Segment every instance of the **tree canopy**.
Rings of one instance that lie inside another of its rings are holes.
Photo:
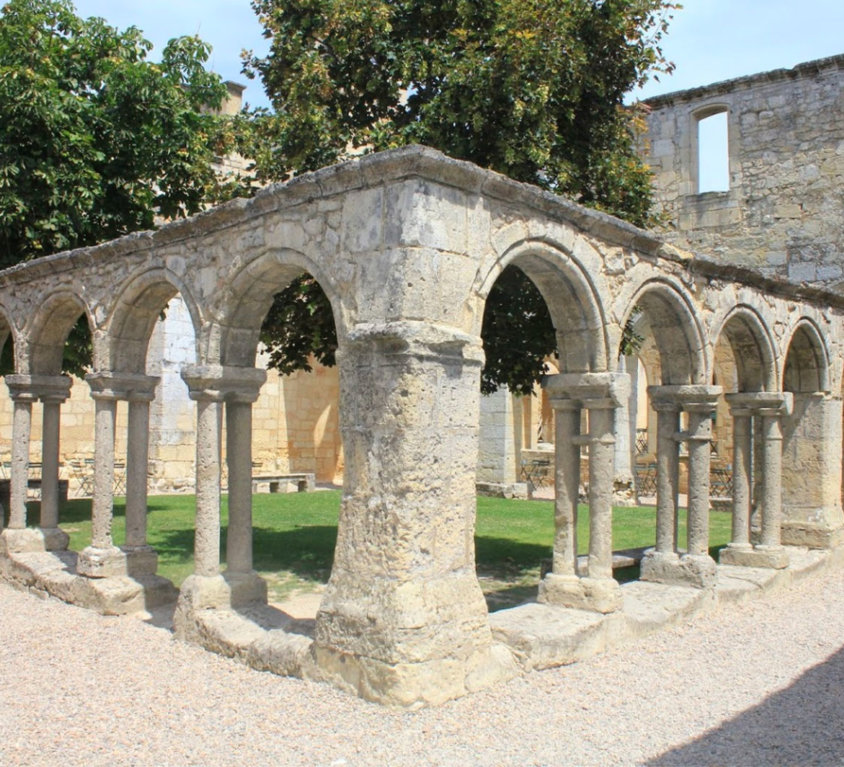
[[[205,202],[223,193],[210,164],[226,136],[220,120],[205,107],[219,107],[227,91],[222,80],[204,69],[210,46],[193,36],[170,40],[158,64],[146,60],[152,46],[134,26],[121,32],[97,18],[79,19],[69,0],[8,0],[0,17],[0,99],[4,114],[0,126],[0,266],[8,266],[28,258],[107,240],[132,231],[153,228],[156,215],[172,219],[197,212]]]
[[[651,176],[636,154],[636,135],[643,122],[636,107],[624,106],[624,95],[650,76],[671,69],[658,46],[675,4],[664,0],[252,0],[271,45],[266,57],[247,56],[245,72],[261,80],[276,112],[258,118],[252,155],[258,176],[271,181],[318,168],[354,154],[419,142],[608,212],[644,227],[651,222]],[[520,270],[506,269],[488,298],[483,334],[487,365],[482,377],[484,392],[506,383],[512,391],[526,393],[544,370],[544,359],[555,351],[555,337],[546,306],[535,287]],[[330,312],[325,297],[304,278],[279,297],[303,306],[285,340],[271,349],[275,363],[300,367],[302,348],[316,349],[318,358],[331,363],[335,344],[311,318]]]

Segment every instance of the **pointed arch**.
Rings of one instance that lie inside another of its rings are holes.
[[[61,373],[65,343],[71,330],[81,315],[85,315],[93,334],[94,325],[92,321],[90,309],[82,298],[74,292],[64,290],[48,295],[42,302],[27,326],[25,335],[28,340],[28,351],[21,348],[16,349],[17,361],[17,368],[20,372],[36,375],[57,375]]]

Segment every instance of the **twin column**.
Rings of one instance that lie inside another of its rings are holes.
[[[721,564],[740,565],[780,569],[789,565],[787,554],[781,543],[782,499],[782,440],[781,417],[791,409],[791,393],[752,392],[726,395],[733,419],[734,456],[733,481],[733,513],[732,540],[720,554]],[[761,534],[759,543],[753,545],[750,540],[750,519],[754,484],[761,489],[757,504],[761,511]],[[754,441],[759,441],[761,450],[761,472],[753,472],[753,455]],[[753,482],[754,474],[759,475],[759,483]]]
[[[189,389],[190,397],[197,402],[196,511],[195,564],[194,574],[182,586],[182,595],[188,594],[193,605],[220,606],[266,600],[266,584],[253,570],[252,547],[252,501],[251,466],[252,407],[266,378],[266,370],[212,365],[187,367],[181,374]],[[220,566],[220,531],[222,419],[224,404],[226,414],[229,522],[226,553],[227,571],[222,577]]]
[[[78,573],[89,577],[138,576],[155,574],[157,565],[157,554],[147,543],[146,526],[149,425],[149,405],[159,378],[141,374],[98,372],[86,376],[95,404],[95,453],[92,510],[92,543],[80,553],[77,564]],[[115,426],[118,400],[128,400],[126,532],[126,544],[118,549],[112,539]]]
[[[612,505],[614,472],[615,412],[629,397],[629,376],[621,373],[589,373],[584,374],[562,374],[550,377],[546,385],[556,417],[556,469],[555,534],[552,570],[540,583],[539,600],[548,603],[606,613],[620,609],[622,592],[612,575]],[[585,576],[578,574],[576,532],[581,450],[587,447],[589,462],[589,551]],[[581,423],[584,411],[587,415],[588,431],[581,434]]]
[[[67,548],[68,536],[58,528],[60,407],[69,395],[71,380],[64,376],[10,375],[5,378],[13,403],[13,429],[9,511],[9,529],[3,533],[9,550],[61,550]],[[32,406],[39,399],[43,405],[41,500],[41,524],[38,530],[27,529],[26,508],[29,467],[29,452],[31,432]],[[0,514],[0,531],[2,528],[2,514]]]
[[[717,574],[715,561],[708,555],[709,523],[709,489],[711,422],[721,387],[701,385],[649,386],[652,405],[657,413],[657,527],[655,548],[647,552],[641,563],[641,580],[691,585],[703,588],[714,587]],[[688,445],[688,550],[681,555],[678,546],[678,497],[679,445],[684,442]],[[680,411],[687,412],[688,423],[685,432],[680,429]]]

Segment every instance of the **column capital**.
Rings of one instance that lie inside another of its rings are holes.
[[[690,384],[688,385],[657,385],[648,387],[648,392],[654,409],[696,411],[713,410],[719,397],[723,391],[722,387],[702,384]]]
[[[4,377],[12,400],[33,402],[39,399],[46,401],[63,402],[68,398],[72,382],[71,378],[67,376],[27,375],[15,374]]]
[[[747,414],[757,414],[769,416],[784,415],[791,414],[793,407],[793,396],[791,392],[739,392],[726,395],[726,399],[733,413],[745,414],[741,411],[748,411]]]
[[[154,399],[155,388],[159,381],[158,377],[141,374],[109,371],[96,371],[85,376],[85,380],[90,385],[92,398],[96,400],[111,400],[150,401]]]
[[[252,403],[256,401],[267,376],[265,370],[256,368],[218,365],[187,365],[181,372],[182,378],[188,387],[190,399],[196,400],[242,403]]]
[[[575,402],[577,406],[589,408],[616,408],[629,399],[630,393],[630,377],[627,373],[611,372],[590,373],[564,373],[548,376],[544,379],[543,386],[550,398],[553,407],[561,409],[566,402]]]

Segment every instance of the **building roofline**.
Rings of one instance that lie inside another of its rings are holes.
[[[754,87],[761,84],[812,77],[826,71],[844,69],[844,53],[837,55],[801,63],[789,69],[782,68],[726,80],[710,84],[672,92],[646,99],[641,102],[653,108],[659,108],[677,103],[682,103],[702,98],[727,94],[742,89]]]

